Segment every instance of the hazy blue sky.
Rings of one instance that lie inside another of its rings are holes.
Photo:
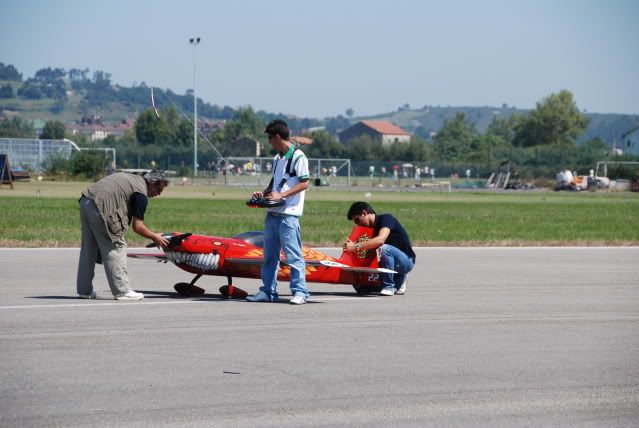
[[[196,50],[198,96],[211,103],[236,107],[250,104],[257,110],[318,117],[341,114],[350,106],[359,115],[389,112],[406,103],[417,109],[427,105],[475,106],[507,104],[530,109],[545,96],[566,88],[574,93],[578,107],[590,112],[639,114],[639,0],[567,0],[401,1],[296,0],[244,1],[169,1],[103,0],[64,1],[4,0],[0,9],[0,62],[15,65],[26,79],[42,67],[85,68],[111,73],[113,82],[128,86],[140,82],[181,93],[193,87],[193,49],[188,38],[198,36],[203,40]]]

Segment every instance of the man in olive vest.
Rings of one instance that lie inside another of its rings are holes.
[[[108,283],[116,300],[142,300],[144,295],[131,290],[127,272],[126,243],[124,236],[130,224],[135,233],[151,240],[160,247],[167,247],[168,241],[159,233],[155,233],[148,229],[143,220],[149,197],[159,196],[169,181],[159,172],[153,171],[142,176],[121,172],[110,175],[100,180],[83,192],[80,201],[80,215],[82,236],[77,279],[77,292],[80,298],[91,299],[96,297],[92,282],[96,263],[103,263]]]

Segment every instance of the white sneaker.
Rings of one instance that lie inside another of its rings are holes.
[[[80,294],[77,296],[81,299],[96,299],[97,296],[95,291],[93,291],[89,294]]]
[[[142,300],[145,296],[141,293],[136,292],[132,290],[131,290],[126,293],[121,295],[115,296],[116,301],[117,300]]]
[[[380,292],[382,295],[387,296],[392,296],[395,294],[396,290],[393,286],[388,286],[390,287],[384,287]]]
[[[252,302],[270,302],[272,301],[270,297],[264,291],[260,290],[256,294],[252,295],[246,297],[246,300]]]
[[[296,294],[290,301],[289,303],[291,304],[298,305],[302,305],[306,303],[307,303],[307,298],[302,294]]]
[[[402,284],[399,289],[395,292],[395,294],[400,295],[404,295],[406,291],[407,281],[407,276],[405,276]]]

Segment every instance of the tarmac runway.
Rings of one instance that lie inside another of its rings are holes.
[[[0,426],[372,426],[494,427],[519,426],[639,427],[639,248],[418,248],[416,269],[410,274],[407,295],[358,297],[350,286],[311,284],[311,301],[303,306],[288,305],[288,284],[281,284],[282,304],[222,300],[217,291],[226,279],[206,276],[197,283],[208,291],[203,297],[185,299],[177,297],[171,285],[192,278],[173,265],[129,259],[129,273],[135,290],[146,293],[143,302],[112,301],[101,266],[97,267],[95,284],[100,300],[78,300],[74,291],[78,249],[0,249]],[[238,280],[234,283],[252,294],[259,288],[258,280]]]

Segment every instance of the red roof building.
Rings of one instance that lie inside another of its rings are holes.
[[[373,139],[380,141],[385,146],[396,143],[406,143],[410,142],[411,134],[395,125],[389,122],[385,121],[363,120],[344,130],[338,133],[339,140],[344,143],[367,134]]]

